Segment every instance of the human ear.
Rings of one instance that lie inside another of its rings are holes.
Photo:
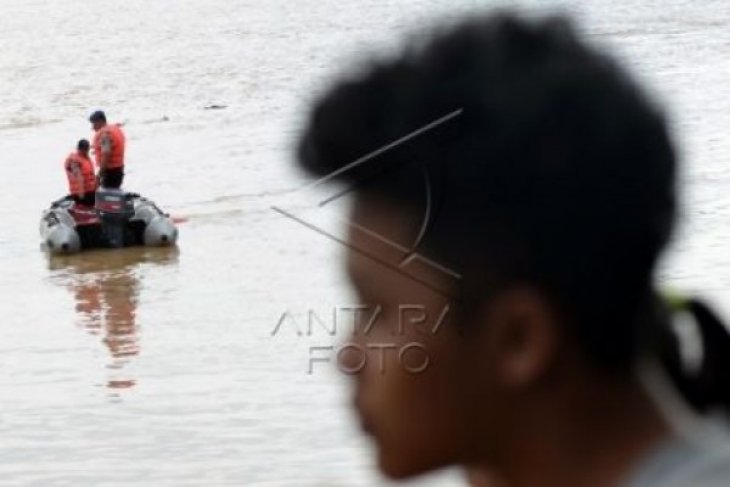
[[[547,372],[555,356],[558,338],[558,330],[554,315],[545,296],[539,290],[527,285],[518,285],[501,292],[490,301],[487,324],[488,345],[493,356],[493,365],[497,381],[506,387],[518,389],[530,386]]]

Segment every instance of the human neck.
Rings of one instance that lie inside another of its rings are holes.
[[[614,486],[621,482],[649,450],[670,434],[669,427],[648,395],[635,379],[594,377],[564,386],[548,395],[544,394],[524,407],[506,445],[506,454],[500,461],[507,485],[513,487],[589,485],[593,487]]]

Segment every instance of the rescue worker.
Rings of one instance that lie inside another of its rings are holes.
[[[94,155],[99,173],[99,181],[102,187],[111,188],[120,188],[122,184],[124,176],[124,167],[125,135],[118,124],[107,124],[106,114],[103,111],[100,110],[93,112],[89,119],[95,132],[93,143]]]
[[[90,146],[89,141],[85,139],[81,139],[77,145],[77,150],[69,154],[64,163],[64,166],[68,181],[69,189],[69,194],[68,198],[73,199],[75,202],[90,206],[94,206],[94,200],[97,183],[93,165],[89,157],[89,152]]]

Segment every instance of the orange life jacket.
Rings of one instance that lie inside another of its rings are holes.
[[[70,153],[65,161],[64,166],[68,180],[69,188],[69,193],[73,195],[82,196],[86,193],[95,192],[97,184],[92,162],[82,154],[77,151]]]
[[[106,167],[107,169],[124,168],[125,137],[119,125],[113,124],[107,124],[96,132],[94,136],[93,143],[94,154],[97,166],[101,169],[102,153],[102,142],[103,138],[108,137],[111,145],[111,150]]]

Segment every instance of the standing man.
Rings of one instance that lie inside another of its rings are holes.
[[[106,114],[103,111],[99,110],[92,113],[89,119],[95,132],[93,143],[94,153],[97,166],[99,170],[99,177],[101,186],[108,188],[120,188],[122,184],[124,176],[124,167],[125,135],[118,124],[107,124]]]
[[[78,203],[93,207],[97,183],[92,162],[89,158],[89,153],[90,145],[88,140],[82,138],[77,145],[77,150],[68,155],[64,163],[64,166],[68,181],[69,187],[69,197]]]

